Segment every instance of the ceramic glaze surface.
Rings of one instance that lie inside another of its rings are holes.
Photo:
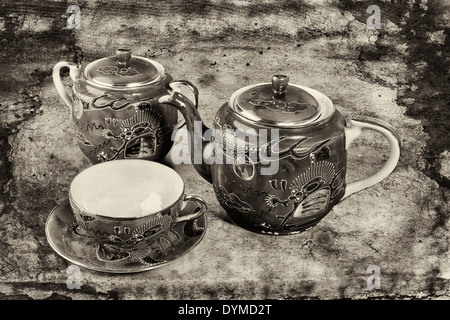
[[[199,244],[206,232],[206,215],[202,214],[196,219],[176,223],[167,231],[150,239],[137,248],[130,250],[116,248],[101,242],[87,233],[76,220],[68,200],[66,200],[53,209],[47,220],[45,229],[47,238],[52,248],[62,257],[75,264],[95,271],[113,273],[129,273],[140,272],[164,266],[182,257]]]
[[[341,199],[381,181],[396,167],[400,152],[400,139],[395,130],[388,125],[380,124],[372,120],[345,120],[341,113],[335,109],[330,99],[314,89],[296,85],[289,85],[287,75],[274,75],[271,83],[251,85],[238,90],[232,95],[228,103],[223,104],[216,113],[212,128],[214,140],[205,139],[205,133],[210,129],[203,124],[200,116],[190,101],[176,93],[170,97],[162,97],[159,101],[171,104],[180,110],[184,117],[191,137],[191,151],[194,167],[201,176],[211,183],[218,201],[235,223],[252,231],[274,235],[285,235],[303,231],[317,224]],[[351,143],[366,129],[378,131],[388,140],[391,148],[389,159],[376,174],[355,182],[346,183],[347,151]],[[194,157],[197,150],[203,150],[204,162],[198,163]],[[194,137],[201,122],[203,138]]]
[[[172,146],[171,133],[177,121],[176,111],[169,107],[145,102],[132,102],[121,109],[116,110],[109,106],[101,108],[89,108],[87,103],[75,97],[75,104],[86,106],[81,111],[73,110],[73,118],[76,128],[77,142],[82,152],[94,163],[120,159],[133,159],[160,160],[165,156]]]
[[[236,157],[231,165],[226,154],[222,152],[223,164],[214,164],[210,167],[213,187],[219,202],[235,222],[249,229],[265,233],[282,234],[289,234],[299,232],[316,223],[331,210],[334,205],[342,198],[345,187],[346,159],[344,129],[345,124],[344,119],[340,113],[336,111],[332,119],[326,124],[322,126],[311,126],[295,133],[294,129],[279,129],[279,138],[271,144],[263,147],[268,148],[272,147],[274,143],[278,143],[278,171],[274,174],[264,174],[263,168],[274,166],[273,162],[265,162],[260,158],[254,163],[250,155],[241,161]],[[222,128],[227,127],[226,122],[232,123],[233,119],[231,114],[222,113],[225,108],[221,108],[218,112],[218,116],[222,116],[224,120],[215,119],[214,128]]]
[[[120,160],[101,163],[93,165],[79,173],[73,180],[69,189],[69,201],[75,220],[87,235],[94,238],[101,244],[104,251],[108,250],[116,256],[128,255],[131,251],[135,252],[148,251],[151,243],[177,238],[172,231],[172,227],[177,223],[183,221],[194,220],[206,212],[207,206],[204,200],[197,196],[184,194],[184,181],[174,170],[160,163],[136,159],[132,160]],[[159,195],[158,208],[155,209],[155,198],[149,207],[138,214],[135,210],[136,206],[142,209],[149,197]],[[99,206],[105,200],[116,202],[115,208],[111,208],[109,203],[104,207]],[[128,202],[133,199],[136,203],[123,206],[119,202]],[[116,209],[122,209],[127,212],[117,212]],[[123,199],[126,194],[128,199]],[[110,197],[116,195],[116,199]]]
[[[132,56],[130,50],[118,49],[115,56],[105,58],[89,63],[83,71],[82,66],[69,62],[61,61],[54,67],[53,80],[57,91],[69,107],[76,130],[76,136],[79,147],[83,153],[93,164],[118,159],[142,159],[156,161],[161,161],[171,148],[173,143],[170,138],[173,131],[182,125],[185,121],[178,121],[177,110],[170,106],[158,103],[158,98],[171,92],[173,84],[189,86],[192,90],[197,91],[194,85],[183,80],[173,81],[172,77],[165,72],[164,67],[157,62],[146,58]],[[70,76],[73,82],[72,93],[68,94],[61,82],[60,69],[68,66],[70,70]]]

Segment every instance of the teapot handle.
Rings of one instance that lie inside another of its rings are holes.
[[[81,66],[73,62],[67,61],[60,61],[54,66],[52,75],[54,84],[58,93],[67,105],[69,106],[70,110],[72,110],[73,104],[73,100],[70,95],[66,92],[65,88],[61,80],[60,74],[60,70],[65,67],[68,67],[70,70],[70,76],[73,82],[80,78],[81,70]]]
[[[178,80],[170,82],[170,86],[173,90],[178,92],[181,93],[179,87],[182,86],[187,87],[193,93],[194,97],[194,105],[195,109],[198,109],[198,103],[199,93],[198,89],[195,84],[189,81],[185,80]],[[174,126],[173,130],[175,130],[179,129],[185,125],[186,123],[185,119],[183,118]]]
[[[347,184],[343,198],[343,199],[354,193],[358,192],[379,182],[389,175],[395,168],[398,162],[400,155],[400,149],[401,141],[399,136],[395,129],[388,125],[379,123],[374,119],[366,119],[362,120],[348,120],[345,130],[346,144],[346,151],[349,148],[351,143],[361,134],[363,130],[368,129],[374,130],[382,134],[388,141],[390,145],[390,154],[388,159],[381,169],[374,174],[366,178]]]

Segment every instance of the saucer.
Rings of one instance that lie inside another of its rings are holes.
[[[65,200],[54,208],[47,219],[45,229],[47,240],[52,248],[63,258],[81,267],[96,271],[112,273],[132,273],[145,271],[164,266],[180,258],[196,247],[203,237],[206,231],[206,218],[205,213],[196,219],[177,223],[170,229],[166,238],[162,237],[159,243],[159,250],[151,256],[146,256],[141,254],[138,256],[133,254],[117,259],[104,259],[105,251],[108,252],[108,248],[99,243],[96,239],[86,234],[83,230],[76,222],[68,200]]]

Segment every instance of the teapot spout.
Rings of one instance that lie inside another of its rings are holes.
[[[195,105],[184,95],[174,90],[171,94],[163,96],[158,99],[158,103],[172,105],[180,111],[184,118],[188,132],[188,142],[191,161],[195,169],[199,175],[209,182],[211,182],[211,165],[203,160],[203,152],[210,147],[211,141],[205,140],[205,132],[209,130],[202,120],[197,108],[198,89],[193,84],[187,81],[177,81],[176,85],[183,84],[192,90],[196,98]]]

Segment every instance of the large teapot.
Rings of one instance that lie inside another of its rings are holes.
[[[181,91],[181,86],[185,86],[192,91],[197,105],[198,90],[191,82],[182,80],[173,82],[172,77],[166,73],[164,67],[157,62],[143,57],[132,56],[131,49],[117,49],[115,56],[108,57],[91,62],[83,69],[80,64],[68,61],[62,61],[56,64],[53,70],[53,81],[58,93],[69,107],[76,130],[77,142],[84,155],[93,163],[103,162],[116,159],[137,158],[158,161],[162,160],[171,148],[173,143],[171,138],[172,132],[184,124],[184,119],[178,120],[178,111],[171,106],[158,103],[158,98],[175,90]],[[72,88],[72,94],[68,94],[61,78],[61,68],[70,68],[70,77],[73,83]]]
[[[373,121],[361,120],[346,120],[340,112],[334,108],[332,101],[323,94],[313,89],[288,83],[288,76],[275,75],[271,82],[251,85],[236,91],[228,101],[217,110],[212,130],[204,125],[196,108],[188,99],[177,93],[161,97],[158,102],[171,104],[180,110],[185,118],[189,135],[190,154],[193,165],[200,175],[211,183],[219,202],[235,223],[251,231],[277,235],[291,234],[303,231],[315,225],[341,200],[352,194],[381,181],[395,169],[400,153],[400,139],[395,130],[388,125],[381,125]],[[347,150],[352,142],[365,128],[380,132],[390,143],[390,156],[379,172],[361,180],[346,184]]]

